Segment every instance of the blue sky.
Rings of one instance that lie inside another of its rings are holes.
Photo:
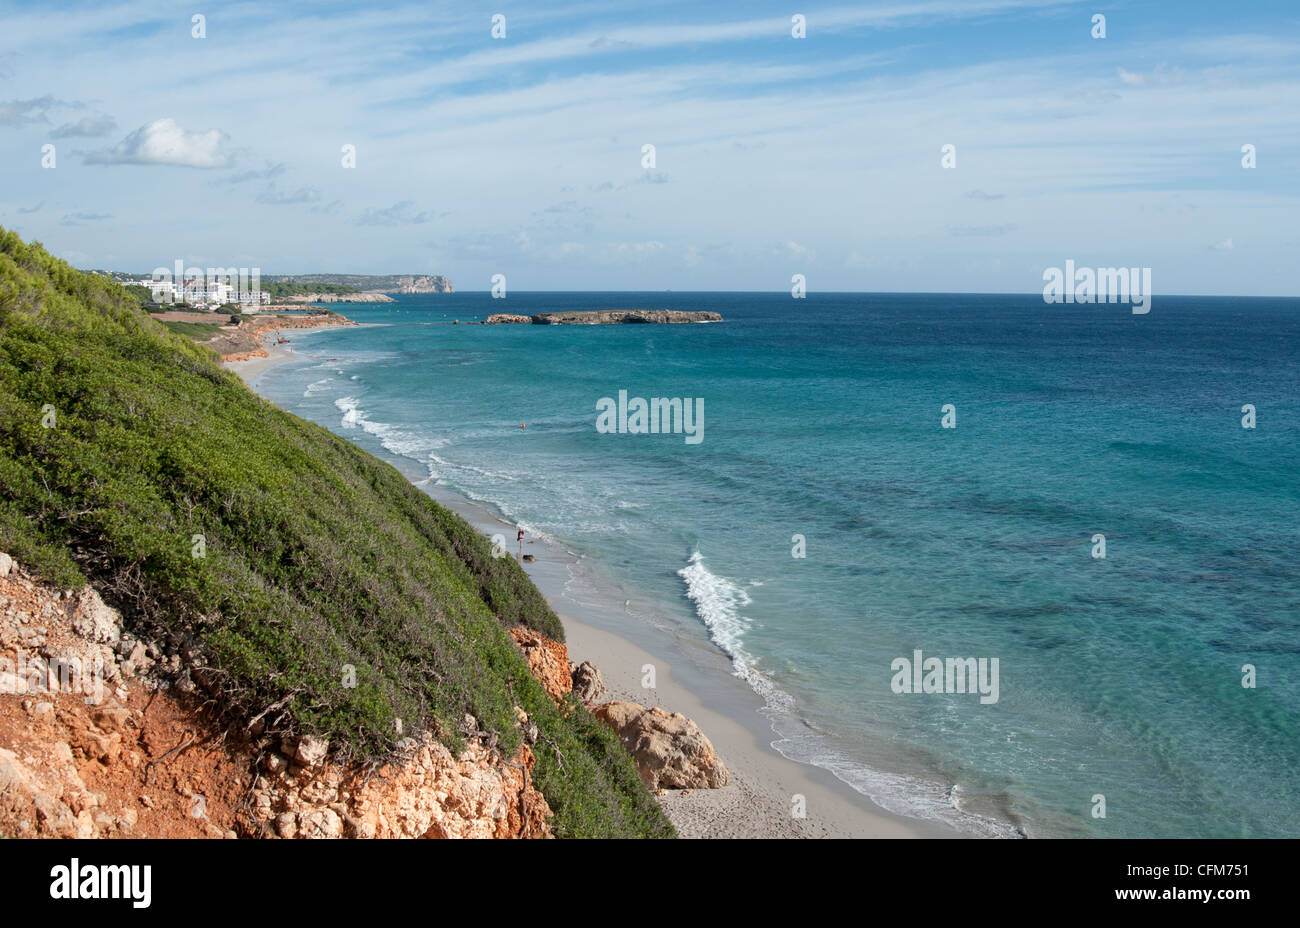
[[[935,0],[851,3],[617,3],[223,4],[189,3],[0,4],[0,223],[80,266],[142,271],[174,263],[258,267],[264,272],[444,273],[462,290],[488,289],[492,275],[505,273],[510,289],[784,290],[799,272],[812,290],[1038,292],[1047,266],[1151,266],[1155,293],[1296,295],[1300,231],[1300,3]],[[1257,168],[1243,169],[1241,145],[1256,146]],[[1106,15],[1106,38],[1091,37],[1093,14]],[[806,16],[806,38],[791,37],[793,14]],[[342,145],[356,146],[356,168],[342,167]],[[494,13],[505,15],[506,38],[491,37]],[[940,166],[945,144],[956,146],[956,168]],[[206,39],[192,38],[194,13],[205,16]],[[642,145],[655,145],[655,168],[643,168]],[[53,144],[56,167],[42,168],[42,146]]]

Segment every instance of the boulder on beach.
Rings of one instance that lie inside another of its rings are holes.
[[[693,721],[679,713],[668,713],[656,707],[648,708],[632,702],[613,701],[595,707],[592,711],[599,720],[613,728],[636,762],[642,779],[651,790],[664,789],[719,788],[728,785],[729,774],[712,745]]]
[[[570,672],[573,690],[584,702],[589,704],[598,701],[606,695],[606,688],[599,671],[590,661],[584,661],[580,664],[570,664]]]

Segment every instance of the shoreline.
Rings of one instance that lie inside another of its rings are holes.
[[[937,821],[905,817],[886,810],[824,768],[787,758],[772,745],[778,737],[762,714],[763,698],[732,673],[730,661],[710,643],[700,655],[682,653],[683,642],[644,622],[613,630],[615,616],[583,614],[583,605],[564,596],[576,555],[560,544],[530,539],[536,561],[521,564],[560,618],[565,629],[570,658],[575,664],[590,660],[600,671],[611,697],[682,713],[700,726],[731,774],[731,783],[724,788],[665,792],[657,798],[683,838],[963,838],[972,836]],[[502,531],[510,539],[514,525],[484,505],[407,473],[407,477],[442,506],[453,510],[486,536]],[[268,328],[267,356],[221,362],[254,390],[264,373],[287,361],[304,360]],[[642,668],[648,663],[656,668],[655,688],[641,688]],[[795,817],[795,805],[802,805],[806,817]],[[700,658],[709,665],[706,670],[695,666]]]
[[[250,389],[255,389],[254,384],[261,375],[272,368],[287,361],[300,359],[298,355],[287,344],[278,344],[273,341],[262,346],[266,356],[235,360],[221,360],[221,366],[236,373]],[[265,333],[279,338],[280,330],[269,330]]]
[[[615,629],[617,615],[597,607],[587,607],[565,595],[564,588],[581,556],[552,541],[526,541],[536,559],[521,565],[562,620],[571,662],[591,661],[599,670],[611,697],[683,714],[697,723],[731,773],[732,783],[720,789],[670,790],[658,798],[683,838],[963,838],[972,836],[938,822],[898,815],[886,810],[826,769],[787,758],[770,745],[778,738],[761,712],[764,700],[732,671],[731,661],[710,642],[678,639],[645,622],[628,622]],[[506,534],[508,548],[515,525],[483,504],[422,480],[413,481],[437,502],[461,516],[484,535]],[[795,794],[805,797],[806,818],[796,819],[791,815]],[[655,688],[640,686],[644,665],[655,665]]]

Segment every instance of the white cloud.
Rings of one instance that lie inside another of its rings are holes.
[[[57,108],[82,108],[84,104],[73,101],[63,101],[48,95],[42,97],[23,100],[0,101],[0,126],[13,127],[20,127],[32,124],[48,123],[48,111]]]
[[[232,159],[221,149],[228,136],[218,129],[190,132],[182,129],[172,118],[162,118],[137,129],[111,149],[89,153],[84,157],[87,164],[151,164],[174,165],[206,169],[228,167]]]
[[[66,123],[50,133],[50,138],[83,137],[98,137],[108,135],[117,127],[116,120],[106,115],[85,117],[74,123]]]
[[[1232,238],[1228,238],[1212,246],[1212,250],[1219,251],[1232,251],[1234,248],[1234,244]]]
[[[272,181],[267,189],[258,195],[257,202],[269,205],[298,205],[318,202],[321,198],[321,192],[317,187],[303,186],[291,192],[281,192]]]
[[[432,212],[427,210],[416,212],[414,201],[404,200],[386,208],[368,208],[364,209],[357,221],[357,225],[384,226],[394,226],[408,224],[423,224],[431,221],[434,217]]]
[[[798,260],[811,260],[815,259],[815,254],[813,250],[798,243],[792,240],[789,240],[772,248],[773,254]]]
[[[1145,82],[1145,78],[1140,74],[1128,71],[1121,67],[1117,67],[1117,73],[1121,81],[1127,85],[1132,86],[1142,86]]]

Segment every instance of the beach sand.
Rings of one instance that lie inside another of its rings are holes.
[[[576,605],[563,595],[573,554],[557,545],[529,541],[529,551],[537,560],[522,565],[561,617],[572,662],[589,661],[599,669],[611,697],[678,712],[697,722],[731,774],[729,786],[712,790],[665,791],[658,799],[681,836],[691,838],[953,838],[966,836],[942,824],[899,816],[885,810],[826,770],[787,759],[771,746],[775,737],[761,713],[762,699],[732,673],[726,657],[711,645],[694,642],[694,661],[681,656],[682,640],[672,640],[665,632],[629,618],[622,635],[608,629],[624,620],[613,614],[600,614],[599,624],[574,615]],[[441,488],[424,487],[437,501],[461,515],[487,537],[500,532],[513,540],[514,526],[484,507]],[[276,332],[263,340],[268,357],[222,363],[255,389],[258,379],[275,365],[298,358],[288,344],[275,344]],[[655,665],[655,688],[641,687],[644,665]],[[701,656],[707,669],[702,674],[697,665]]]
[[[286,361],[293,360],[297,357],[287,343],[277,344],[275,340],[282,332],[278,329],[267,329],[262,346],[267,353],[267,357],[259,357],[238,361],[223,361],[222,366],[237,373],[249,387],[253,387],[257,379],[270,368]]]
[[[714,790],[666,791],[659,799],[681,836],[691,838],[743,838],[960,837],[953,830],[890,814],[821,769],[789,760],[772,749],[761,733],[709,705],[675,678],[671,664],[624,639],[562,615],[571,661],[588,660],[598,668],[612,696],[681,713],[697,723],[724,762],[732,779],[728,786]],[[646,663],[656,665],[656,689],[641,689],[641,669]],[[795,818],[796,796],[802,796],[803,818]],[[763,725],[754,697],[753,718]]]

